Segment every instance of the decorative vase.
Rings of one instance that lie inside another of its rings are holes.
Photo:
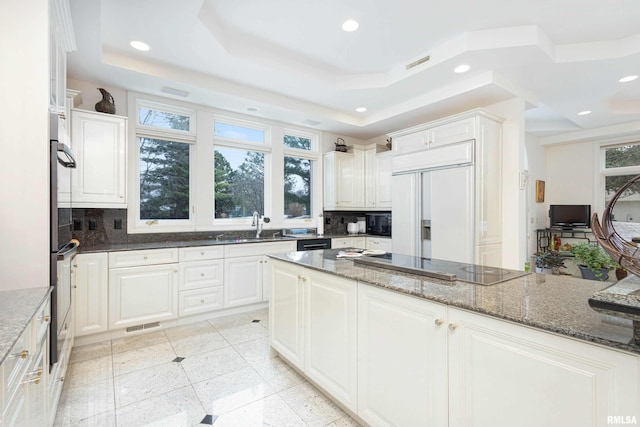
[[[581,273],[582,278],[587,280],[606,281],[608,278],[609,269],[592,270],[584,265],[577,265]]]
[[[95,111],[111,114],[116,114],[116,109],[114,99],[109,92],[102,88],[98,88],[102,95],[102,100],[95,104]]]
[[[626,269],[622,268],[617,268],[615,271],[616,278],[619,280],[621,280],[627,277],[628,273]]]

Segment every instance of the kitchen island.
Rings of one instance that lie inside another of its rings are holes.
[[[349,411],[369,425],[529,426],[608,425],[617,420],[640,420],[640,347],[633,342],[633,328],[630,320],[597,313],[588,306],[589,297],[610,284],[562,276],[531,274],[489,286],[457,281],[450,282],[356,263],[351,259],[339,259],[335,250],[273,254],[270,317],[271,345],[280,355]]]

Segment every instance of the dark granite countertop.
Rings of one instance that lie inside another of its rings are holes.
[[[0,291],[0,364],[3,363],[11,349],[30,322],[33,317],[51,290],[49,287],[41,287],[25,289],[4,291]]]
[[[363,237],[375,237],[384,238],[381,236],[376,236],[364,234],[353,235],[345,234],[331,235],[301,234],[294,237],[281,237],[283,236],[254,238],[250,237],[192,240],[186,240],[180,241],[172,240],[153,242],[127,243],[117,244],[106,244],[84,245],[81,243],[78,249],[78,253],[89,253],[156,249],[189,247],[219,245],[242,244],[273,242],[284,241],[296,241],[301,239],[322,238],[340,238]],[[274,232],[268,230],[262,233],[268,236]]]
[[[588,304],[588,300],[594,293],[609,287],[611,283],[585,280],[569,276],[557,275],[532,274],[489,286],[477,285],[459,281],[450,282],[376,267],[355,264],[352,259],[337,259],[338,250],[325,250],[268,255],[273,258],[294,263],[305,267],[414,296],[548,331],[578,339],[640,354],[640,346],[633,342],[633,328],[631,320],[594,311]]]

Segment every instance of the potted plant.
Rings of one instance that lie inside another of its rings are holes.
[[[557,251],[549,251],[545,252],[536,254],[536,273],[543,273],[547,274],[552,273],[559,273],[559,268],[565,268],[564,261],[559,252]]]
[[[580,270],[583,279],[604,281],[608,279],[608,274],[610,270],[618,267],[618,264],[597,244],[585,243],[580,243],[572,246],[571,253],[575,256],[577,265]]]

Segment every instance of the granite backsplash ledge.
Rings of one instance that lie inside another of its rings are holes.
[[[143,233],[127,234],[127,209],[108,209],[86,208],[84,209],[73,209],[73,220],[74,226],[73,237],[77,239],[84,248],[105,245],[118,245],[165,242],[177,242],[207,240],[211,240],[219,236],[223,238],[250,238],[255,236],[255,229],[230,230],[194,232]],[[271,233],[280,232],[281,230],[264,229],[263,235],[268,237]]]

